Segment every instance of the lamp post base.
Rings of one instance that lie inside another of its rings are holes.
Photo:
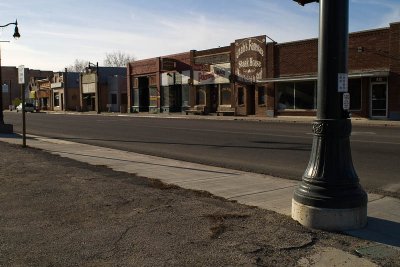
[[[13,125],[11,124],[0,124],[0,133],[3,134],[12,134],[13,132]]]
[[[304,226],[308,228],[318,229],[322,230],[331,231],[342,231],[360,229],[366,226],[367,222],[367,206],[358,207],[354,208],[340,209],[322,208],[313,207],[302,204],[293,199],[292,200],[292,218],[297,221]]]

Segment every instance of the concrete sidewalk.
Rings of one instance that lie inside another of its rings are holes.
[[[298,182],[269,176],[209,166],[163,158],[83,144],[67,141],[36,136],[29,136],[27,142],[28,146],[41,149],[58,155],[94,165],[103,165],[117,171],[132,173],[137,175],[160,180],[165,183],[172,184],[189,189],[207,191],[215,195],[244,204],[270,210],[290,216],[291,208],[291,200],[294,189]],[[400,249],[400,200],[375,194],[369,194],[368,215],[368,225],[365,229],[347,232],[347,234],[376,242],[395,249]],[[0,135],[0,141],[16,144],[22,144],[21,136],[15,135]],[[377,245],[378,251],[382,249]]]

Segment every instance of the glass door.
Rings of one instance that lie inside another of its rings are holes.
[[[387,83],[372,83],[371,86],[371,97],[370,114],[371,118],[386,118],[387,116]]]

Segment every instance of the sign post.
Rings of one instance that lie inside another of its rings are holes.
[[[18,68],[18,81],[20,85],[21,94],[22,102],[22,125],[23,143],[23,147],[26,147],[26,123],[25,104],[25,90],[24,92],[25,76],[24,65],[20,65]]]

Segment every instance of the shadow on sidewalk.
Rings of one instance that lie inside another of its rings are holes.
[[[368,217],[368,225],[364,229],[351,231],[346,231],[347,234],[367,240],[377,242],[383,244],[392,246],[400,248],[400,223],[395,222],[377,218],[373,217]]]

